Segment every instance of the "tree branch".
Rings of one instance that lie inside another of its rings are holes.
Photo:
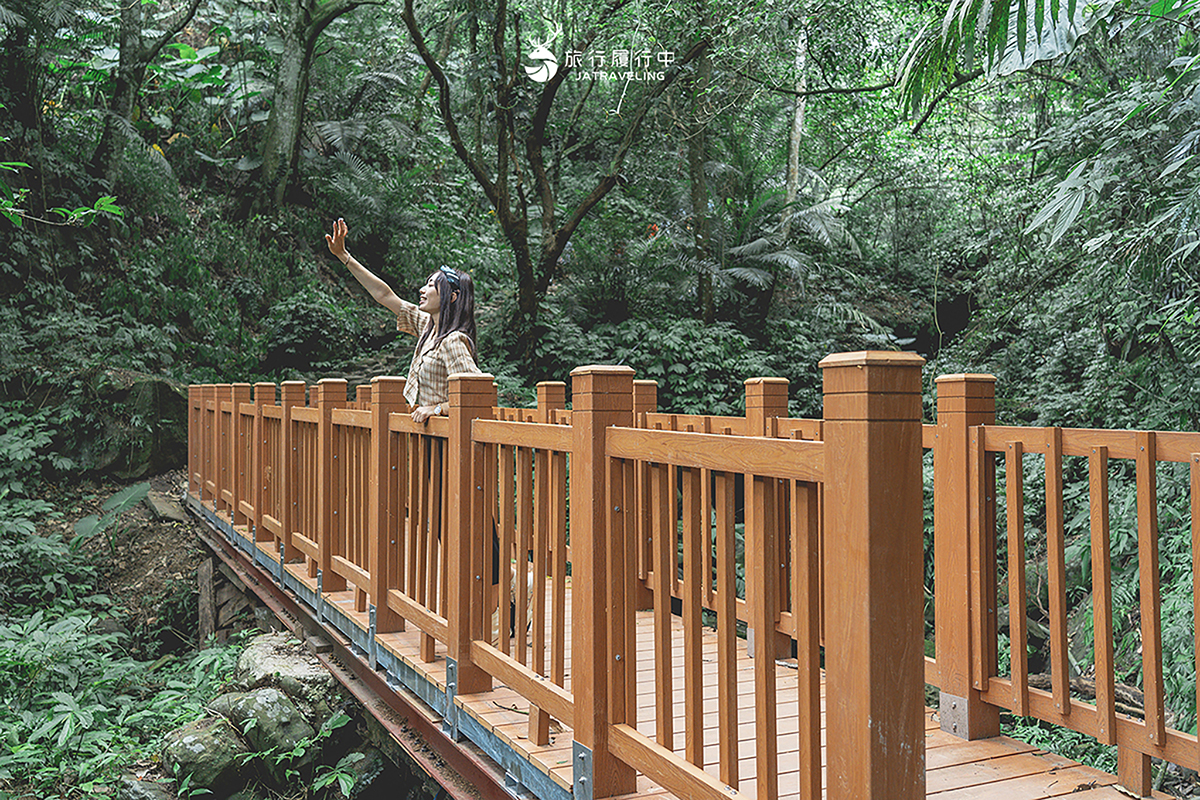
[[[151,45],[143,50],[141,60],[148,63],[153,60],[165,45],[169,43],[192,18],[195,14],[202,0],[191,0],[189,6],[177,13],[174,18],[169,19],[163,23],[164,33]]]
[[[574,67],[567,65],[558,71],[543,87],[526,139],[526,156],[529,161],[542,207],[543,247],[550,244],[550,232],[554,227],[556,199],[547,175],[544,155],[545,133],[549,116],[557,91]],[[602,12],[595,26],[572,50],[585,51],[599,34],[605,23],[619,10],[629,4],[632,0],[612,0]]]
[[[439,92],[439,111],[450,138],[452,147],[457,155],[483,189],[494,208],[498,204],[497,188],[478,162],[470,154],[464,144],[456,121],[451,113],[449,81],[441,67],[430,52],[416,23],[412,0],[406,0],[401,17],[409,31],[410,37],[423,61],[437,83]]]
[[[931,101],[925,113],[912,129],[912,135],[917,135],[930,117],[938,104],[959,87],[968,83],[983,75],[983,68],[978,68],[969,73],[961,74],[935,98]]]
[[[766,88],[770,91],[779,94],[792,97],[804,97],[833,94],[838,95],[865,93],[883,91],[896,85],[895,79],[885,83],[859,87],[829,87],[799,91],[785,87],[778,86],[739,69],[737,74]]]
[[[688,64],[700,56],[711,45],[707,39],[703,39],[692,47],[662,80],[644,98],[642,103],[633,117],[619,147],[610,164],[609,171],[587,197],[582,200],[571,216],[555,234],[553,247],[561,251],[577,227],[594,206],[616,185],[618,172],[632,145],[637,132],[653,101],[663,94]],[[544,278],[548,281],[548,275]]]

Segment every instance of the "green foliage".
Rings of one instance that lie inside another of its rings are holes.
[[[108,537],[110,550],[115,550],[112,537],[107,530],[113,525],[117,523],[122,513],[132,508],[143,501],[149,492],[151,486],[147,481],[136,485],[129,486],[115,493],[103,503],[101,515],[87,515],[75,523],[75,537],[70,544],[73,549],[79,547],[94,535],[105,533]]]
[[[70,460],[53,454],[49,449],[53,440],[54,420],[47,410],[29,412],[22,404],[0,404],[0,563],[0,619],[58,598],[70,600],[90,594],[96,577],[95,568],[74,554],[62,537],[54,534],[40,535],[36,529],[39,521],[56,518],[59,514],[50,504],[36,495],[42,479],[72,466]]]
[[[1001,718],[1001,733],[1047,751],[1059,754],[1110,774],[1117,774],[1117,746],[1101,745],[1092,737],[1064,727],[1060,727],[1032,718],[1013,717],[1004,713]]]
[[[658,382],[659,407],[683,413],[700,413],[720,415],[737,415],[744,411],[743,382],[746,378],[768,374],[769,368],[763,355],[750,349],[747,338],[728,324],[705,325],[697,320],[686,319],[677,321],[665,329],[656,324],[635,320],[610,330],[615,361],[633,367],[640,379],[652,379]]]
[[[114,791],[128,766],[157,752],[161,734],[203,714],[203,703],[232,675],[240,648],[236,644],[200,651],[185,661],[140,662],[123,655],[125,634],[105,631],[101,620],[86,612],[54,606],[14,623],[0,624],[0,730],[4,731],[5,747],[0,750],[0,782],[33,787],[42,797],[51,790],[60,796],[97,791]]]

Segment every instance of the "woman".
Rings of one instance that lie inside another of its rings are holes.
[[[420,301],[416,306],[398,297],[389,286],[350,255],[345,246],[348,229],[344,219],[339,218],[326,238],[330,252],[344,264],[376,301],[396,314],[398,329],[418,337],[405,388],[405,398],[413,408],[412,420],[423,423],[431,416],[445,413],[449,395],[449,375],[460,372],[480,374],[474,358],[475,327],[472,282],[469,274],[443,266],[433,273],[420,291]]]

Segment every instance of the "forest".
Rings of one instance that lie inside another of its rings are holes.
[[[820,358],[843,350],[904,349],[924,355],[930,420],[935,376],[962,372],[995,374],[999,422],[1015,425],[1200,430],[1200,165],[1200,47],[1196,6],[1182,0],[796,0],[609,0],[605,4],[540,0],[0,0],[0,665],[0,785],[78,797],[115,775],[143,743],[108,758],[87,732],[136,729],[147,742],[159,723],[121,721],[110,693],[85,712],[62,707],[64,687],[92,668],[121,684],[108,654],[83,656],[73,677],[47,668],[17,642],[80,631],[110,611],[94,602],[104,578],[73,544],[61,487],[121,485],[183,465],[181,388],[189,384],[404,375],[413,345],[326,249],[323,233],[344,217],[353,254],[409,300],[441,263],[471,272],[476,288],[479,366],[496,378],[504,405],[532,405],[536,384],[590,363],[626,364],[659,384],[659,408],[682,413],[741,414],[744,378],[787,377],[792,416],[821,416]],[[1165,632],[1177,728],[1196,731],[1191,611]],[[1191,609],[1190,544],[1164,548],[1163,593]],[[1164,517],[1188,521],[1186,485],[1164,498]],[[1114,770],[1112,751],[1084,741],[1074,754]],[[1077,558],[1085,558],[1086,520],[1073,522]],[[1131,553],[1113,552],[1127,579],[1138,574]],[[1029,720],[1006,724],[1047,737]],[[1140,680],[1131,656],[1127,683]]]

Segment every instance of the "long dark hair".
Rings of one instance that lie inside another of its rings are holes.
[[[476,329],[474,313],[473,286],[472,280],[468,272],[442,267],[432,275],[439,295],[440,305],[437,322],[437,337],[432,346],[436,348],[450,333],[461,332],[467,337],[472,356],[475,356],[475,345]],[[417,351],[420,352],[433,327],[432,315],[417,344]],[[451,300],[456,292],[457,299]]]

